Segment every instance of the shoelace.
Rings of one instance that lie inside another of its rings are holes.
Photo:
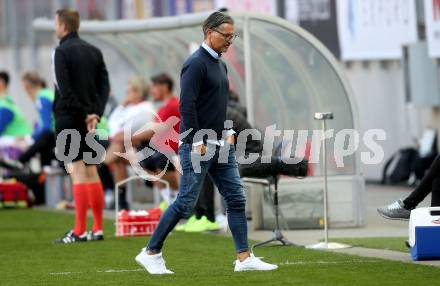
[[[254,256],[252,252],[251,256],[247,257],[250,258],[255,258],[260,259],[260,260],[264,258],[265,257],[256,257],[255,254]],[[234,262],[233,260],[233,265],[236,265],[237,261],[236,259]]]
[[[396,202],[395,202],[387,207],[389,208],[387,209],[393,210],[397,210],[402,209],[402,207],[397,200]]]
[[[69,231],[63,239],[63,242],[66,243],[71,243],[75,241],[74,237],[73,236],[73,231]]]
[[[70,231],[68,231],[65,236],[62,240],[64,243],[71,243],[76,242],[77,239],[76,238],[74,235],[72,230]],[[84,234],[78,237],[78,238],[82,238],[86,237],[87,238],[88,233],[84,233]]]

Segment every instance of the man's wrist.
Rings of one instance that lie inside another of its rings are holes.
[[[236,132],[232,129],[227,129],[225,134],[226,138],[232,135],[236,134]]]
[[[194,147],[196,147],[204,144],[204,142],[202,141],[196,141],[198,142],[193,142],[192,145]]]

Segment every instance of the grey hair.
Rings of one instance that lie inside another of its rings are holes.
[[[214,12],[204,21],[203,26],[203,32],[206,37],[206,35],[208,30],[211,29],[216,28],[223,24],[227,23],[233,25],[234,23],[232,17],[224,13],[217,11],[215,12]]]

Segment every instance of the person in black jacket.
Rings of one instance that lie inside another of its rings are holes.
[[[92,145],[97,142],[93,138],[93,133],[100,118],[104,111],[110,89],[108,75],[101,51],[97,48],[78,37],[79,21],[79,13],[71,9],[61,9],[56,12],[55,23],[56,34],[60,41],[59,45],[54,51],[52,56],[55,88],[54,112],[55,122],[55,130],[57,135],[56,154],[58,159],[64,162],[69,170],[73,184],[73,193],[76,215],[74,229],[68,232],[61,238],[54,242],[59,243],[68,243],[81,242],[89,240],[103,240],[103,234],[102,222],[104,203],[103,188],[96,167],[92,161],[96,161],[98,151],[103,151],[102,146]],[[94,221],[93,228],[90,233],[86,233],[86,218],[89,205],[92,209]],[[92,131],[92,136],[88,136],[86,144],[86,136]]]

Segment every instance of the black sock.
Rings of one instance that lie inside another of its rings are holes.
[[[119,190],[119,198],[118,196],[119,202],[119,208],[122,209],[129,210],[129,207],[126,196],[126,187],[120,187]]]
[[[405,209],[410,211],[416,207],[412,205],[411,202],[410,202],[406,199],[402,201],[403,203],[403,208],[405,208]]]

